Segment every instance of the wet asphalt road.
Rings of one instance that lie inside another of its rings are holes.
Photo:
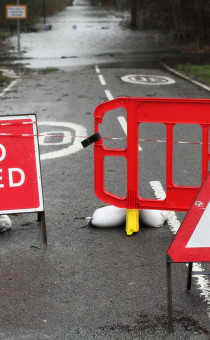
[[[158,229],[142,226],[140,232],[128,238],[123,228],[99,229],[87,226],[85,219],[103,204],[94,194],[93,179],[93,146],[83,149],[78,146],[81,139],[72,137],[66,145],[64,139],[47,138],[41,141],[42,177],[48,236],[48,246],[42,246],[41,231],[34,214],[12,216],[12,231],[1,236],[0,258],[1,292],[0,296],[1,314],[0,340],[43,339],[130,339],[208,339],[210,330],[209,315],[210,302],[208,280],[206,285],[194,278],[191,295],[185,293],[187,267],[183,264],[173,265],[173,298],[175,333],[167,334],[167,311],[165,255],[173,237],[172,226],[167,224]],[[76,6],[68,9],[56,17],[61,28],[65,24],[76,35],[79,31],[79,23],[83,27],[88,19],[92,27],[83,28],[83,33],[70,43],[66,40],[66,56],[77,56],[77,58],[62,58],[64,50],[46,48],[48,56],[43,54],[38,60],[33,47],[33,35],[23,35],[22,44],[28,57],[35,58],[29,61],[31,68],[51,66],[61,68],[53,72],[33,70],[16,82],[10,90],[1,96],[0,115],[37,113],[39,132],[45,134],[49,133],[79,135],[87,131],[87,136],[94,132],[93,112],[97,105],[111,97],[125,96],[179,98],[209,98],[209,92],[167,71],[159,62],[174,54],[170,51],[160,50],[144,33],[134,32],[119,26],[119,19],[108,11],[85,6]],[[140,161],[140,195],[155,198],[155,193],[149,182],[157,181],[164,186],[164,145],[141,142]],[[200,146],[190,145],[183,146],[177,145],[176,150],[175,175],[176,183],[190,185],[199,184],[200,178],[199,170]],[[125,194],[125,163],[115,158],[106,162],[106,185],[109,190],[120,196]],[[170,77],[175,83],[167,85],[152,85],[125,83],[120,77],[132,74]],[[109,137],[126,137],[116,116],[126,116],[122,110],[108,114],[100,133]],[[201,135],[198,127],[178,128],[175,137],[184,140],[197,141]],[[165,132],[162,125],[153,127],[143,126],[142,135],[145,139],[164,139]],[[42,32],[35,34],[37,46],[44,33],[56,35],[56,25],[52,32]],[[110,147],[122,147],[122,143],[118,141],[108,141]],[[74,14],[77,20],[78,28],[75,33],[72,28]],[[176,213],[179,222],[184,218],[184,213]],[[63,151],[68,145],[70,154],[65,155]],[[103,36],[105,31],[109,33],[109,40],[105,40],[107,33]],[[103,76],[104,86],[99,78],[99,74]],[[89,54],[85,46],[90,46]],[[129,50],[125,49],[125,40]]]

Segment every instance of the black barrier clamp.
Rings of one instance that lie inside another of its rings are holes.
[[[81,143],[84,148],[97,141],[101,139],[101,135],[98,133],[96,133],[94,134],[88,138],[82,141]]]

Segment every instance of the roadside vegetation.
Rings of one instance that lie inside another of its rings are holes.
[[[197,52],[205,48],[209,48],[210,40],[210,0],[167,0],[169,1],[161,0],[143,0],[139,1],[135,0],[130,0],[137,3],[138,15],[136,24],[145,29],[155,29],[159,31],[173,33],[174,41],[178,43],[176,47],[180,46],[182,48],[187,50],[189,46]]]
[[[59,69],[55,67],[47,67],[40,72],[43,74],[47,74],[57,72]]]
[[[21,31],[30,32],[36,31],[35,24],[38,23],[44,14],[44,7],[45,9],[45,17],[50,16],[64,9],[66,6],[71,4],[72,0],[20,0],[20,4],[26,4],[28,8],[28,20],[21,20]],[[7,47],[5,43],[6,39],[17,30],[17,20],[10,20],[6,19],[6,5],[11,4],[16,4],[16,0],[0,0],[0,55],[6,51]]]
[[[169,33],[173,35],[174,42],[178,44],[174,47],[189,48],[198,51],[210,49],[210,0],[134,0],[89,0],[94,5],[99,6],[114,7],[121,10],[129,10],[131,14],[130,27],[148,30],[155,30],[156,32]],[[50,16],[64,9],[67,5],[71,5],[74,0],[20,0],[20,4],[28,4],[28,20],[22,21],[21,26],[22,30],[30,31],[35,23],[38,22],[43,15],[45,6],[46,12],[46,16]],[[14,4],[14,0],[0,0],[0,31],[5,28],[12,30],[16,29],[16,21],[5,19],[5,4]]]
[[[10,33],[8,29],[1,29],[0,32],[0,40],[4,41],[5,40],[9,37]]]
[[[7,76],[4,75],[2,70],[0,70],[0,88],[2,88],[9,84],[11,80],[11,78]]]
[[[178,70],[194,78],[195,79],[208,85],[210,85],[210,64],[200,65],[182,64],[178,64],[177,67]]]
[[[0,28],[0,53],[4,51],[5,49],[5,43],[4,45],[5,40],[9,37],[11,33],[10,32],[7,28]]]
[[[93,4],[97,4],[101,6],[110,6],[112,5],[120,9],[129,9],[131,14],[131,20],[130,25],[134,28],[139,28],[145,30],[152,30],[156,31],[156,37],[158,32],[163,33],[170,33],[173,37],[174,43],[176,44],[175,48],[179,47],[183,49],[199,51],[207,49],[210,51],[210,0],[138,0],[91,0]]]

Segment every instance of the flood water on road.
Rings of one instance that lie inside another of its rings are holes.
[[[137,62],[140,60],[145,60],[170,54],[166,49],[158,47],[154,42],[154,39],[145,32],[138,30],[132,30],[121,23],[130,16],[128,13],[102,8],[91,6],[87,2],[79,3],[75,1],[74,6],[70,6],[55,16],[47,18],[47,24],[52,26],[52,30],[41,30],[35,33],[21,33],[21,57],[18,61],[31,68],[38,68],[53,67],[66,68],[74,66],[91,65],[97,63]],[[14,36],[9,40],[16,49],[17,44],[17,37]]]

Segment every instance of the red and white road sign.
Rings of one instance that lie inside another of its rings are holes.
[[[0,117],[0,214],[4,214],[18,212],[34,212],[43,211],[43,201],[39,153],[37,132],[36,117],[35,115],[25,115],[23,116],[9,116]]]
[[[200,190],[187,214],[167,252],[173,262],[206,262],[210,261],[210,173],[209,173],[202,185]]]

